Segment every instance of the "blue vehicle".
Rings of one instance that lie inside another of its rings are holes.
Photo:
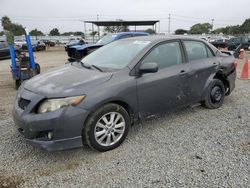
[[[69,61],[75,61],[75,60],[79,61],[83,58],[97,49],[105,45],[117,40],[133,37],[144,36],[148,36],[149,34],[145,32],[121,32],[119,33],[112,33],[108,34],[102,38],[95,44],[90,44],[76,45],[69,47],[67,52],[69,57]]]

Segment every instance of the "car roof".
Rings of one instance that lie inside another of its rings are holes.
[[[175,35],[151,35],[149,36],[143,36],[130,38],[124,39],[122,40],[135,40],[133,41],[138,40],[145,41],[156,42],[170,40],[195,40],[204,42],[205,41],[199,38],[195,37],[188,36],[190,37],[185,36]]]
[[[120,35],[131,34],[141,34],[148,35],[148,33],[144,32],[118,32],[120,33],[116,33],[116,35]]]

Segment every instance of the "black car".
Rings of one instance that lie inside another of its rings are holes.
[[[10,58],[10,49],[9,51],[8,43],[4,41],[0,41],[0,59],[3,59]],[[15,51],[17,55],[20,54],[20,50],[19,48],[15,46]]]
[[[240,47],[246,50],[250,50],[249,48],[250,46],[250,37],[246,36],[238,36],[240,37],[235,37],[230,39],[227,44],[228,48],[228,50],[234,50],[240,45],[242,46]]]
[[[65,51],[68,51],[69,48],[76,45],[84,45],[88,43],[83,39],[72,39],[74,40],[70,40],[65,46]]]
[[[44,39],[40,40],[42,42],[46,45],[52,47],[53,47],[57,44],[55,42],[50,40]]]
[[[13,112],[14,120],[20,133],[25,137],[27,141],[51,151],[78,147],[86,144],[97,151],[106,151],[116,148],[124,141],[133,122],[156,114],[197,103],[201,103],[208,108],[213,109],[221,107],[225,96],[229,95],[235,87],[236,74],[233,56],[223,54],[210,44],[205,41],[191,38],[156,36],[152,37],[138,37],[118,40],[102,47],[87,56],[80,62],[71,63],[39,75],[25,82],[18,91]]]
[[[143,36],[148,36],[149,34],[145,32],[121,32],[117,33],[110,33],[106,35],[98,41],[97,42],[96,44],[92,44],[88,45],[86,44],[78,45],[74,45],[68,48],[67,53],[68,53],[69,61],[75,61],[75,60],[79,61],[86,56],[96,50],[101,47],[117,40],[119,40],[127,38]]]

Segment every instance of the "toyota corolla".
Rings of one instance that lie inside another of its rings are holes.
[[[131,38],[117,41],[104,46],[86,57],[82,61],[64,65],[37,76],[25,82],[18,91],[13,111],[13,117],[19,131],[31,144],[40,146],[49,151],[66,149],[83,146],[85,144],[98,151],[107,151],[118,147],[125,139],[129,131],[131,124],[140,119],[162,112],[167,111],[197,103],[201,103],[206,107],[212,109],[219,108],[223,103],[224,97],[230,94],[234,88],[236,75],[233,56],[223,54],[207,42],[194,38],[154,36],[150,37]]]

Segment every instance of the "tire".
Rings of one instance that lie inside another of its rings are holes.
[[[213,79],[210,84],[207,91],[206,97],[203,104],[208,108],[211,109],[216,109],[222,106],[223,102],[224,102],[225,94],[225,87],[222,81],[218,79]]]
[[[117,148],[125,139],[129,131],[130,125],[130,118],[128,113],[122,106],[112,103],[103,106],[91,115],[88,119],[85,125],[82,133],[83,141],[84,145],[88,145],[89,147],[98,151],[103,152],[111,150]],[[111,119],[113,116],[113,122]],[[103,121],[106,120],[106,124],[105,121]]]
[[[35,63],[35,68],[36,66],[35,71],[36,76],[37,75],[40,74],[41,69],[40,71],[40,65],[37,63]]]

